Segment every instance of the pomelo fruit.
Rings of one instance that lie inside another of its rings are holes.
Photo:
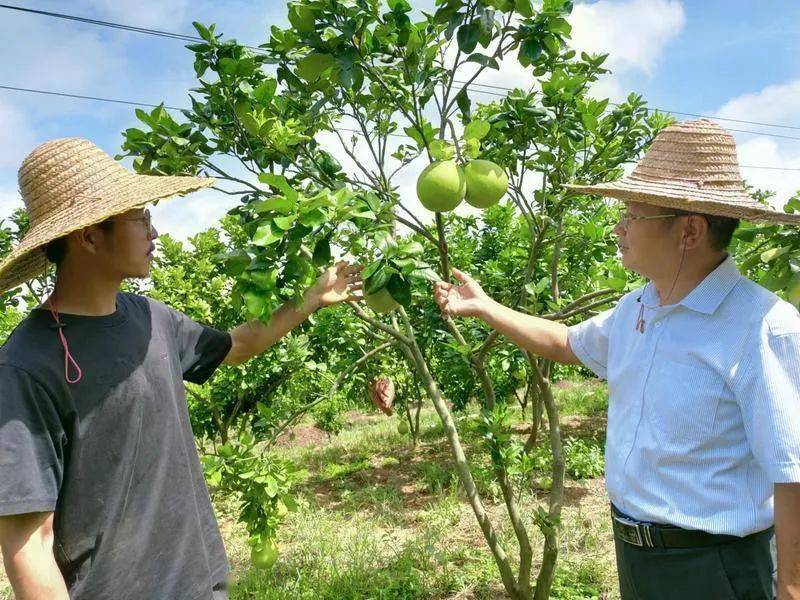
[[[377,313],[382,314],[392,311],[398,308],[399,304],[391,295],[385,287],[372,294],[365,295],[366,304]]]
[[[252,548],[251,549],[251,561],[253,566],[262,569],[270,569],[275,563],[278,557],[279,553],[278,547],[274,540],[269,540]]]
[[[409,426],[407,422],[403,420],[399,422],[397,429],[398,433],[402,434],[400,435],[405,435],[409,433]]]
[[[508,176],[501,167],[492,161],[476,159],[471,161],[465,166],[464,171],[466,182],[466,202],[474,207],[484,209],[496,204],[507,191],[508,183]]]
[[[463,199],[466,191],[466,181],[463,170],[452,160],[436,161],[427,166],[420,175],[417,181],[417,194],[421,203],[426,209],[436,212],[445,212],[450,211],[457,207]]]

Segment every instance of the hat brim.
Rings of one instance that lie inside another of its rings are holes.
[[[47,244],[59,238],[133,209],[140,208],[152,202],[190,193],[215,184],[216,179],[208,177],[176,176],[161,176],[130,174],[115,183],[113,189],[104,190],[103,196],[86,201],[75,200],[68,203],[67,210],[48,216],[28,231],[17,246],[0,265],[0,294],[43,274],[48,266],[44,250]]]
[[[625,178],[615,182],[590,185],[565,185],[567,189],[574,194],[598,195],[630,202],[638,202],[651,205],[760,223],[782,224],[800,226],[800,214],[785,213],[755,202],[742,191],[734,189],[701,188],[692,183],[647,181]]]

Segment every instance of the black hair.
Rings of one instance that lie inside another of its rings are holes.
[[[734,233],[740,223],[739,219],[728,217],[690,212],[676,209],[671,211],[679,216],[696,215],[705,218],[708,224],[709,239],[712,249],[718,251],[725,251],[730,244]]]
[[[67,254],[68,246],[68,236],[63,236],[48,243],[45,248],[46,257],[48,261],[55,264],[57,268],[61,266]],[[113,229],[113,222],[110,218],[96,225],[103,231],[108,232]]]

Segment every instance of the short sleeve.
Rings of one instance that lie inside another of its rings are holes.
[[[800,331],[775,335],[764,329],[759,342],[745,352],[732,381],[733,392],[742,414],[746,435],[754,456],[773,483],[787,483],[800,482]]]
[[[34,512],[50,512],[55,510],[64,471],[64,449],[66,438],[58,413],[52,400],[43,387],[24,371],[12,366],[0,365],[0,450],[0,515],[10,515]]]
[[[182,312],[169,308],[174,325],[182,370],[184,380],[197,384],[201,384],[208,380],[228,354],[232,346],[232,340],[230,334],[195,322]]]
[[[583,365],[590,369],[600,378],[607,379],[608,352],[610,332],[613,322],[614,314],[616,309],[612,308],[576,325],[570,327],[568,331],[568,341],[573,352]]]

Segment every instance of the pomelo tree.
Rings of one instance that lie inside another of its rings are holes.
[[[457,474],[510,598],[547,598],[553,580],[564,491],[564,457],[557,408],[550,385],[554,366],[540,357],[522,354],[479,323],[441,318],[432,303],[430,281],[451,278],[451,265],[480,267],[474,274],[498,300],[524,311],[570,323],[610,305],[634,282],[616,261],[612,232],[617,209],[589,198],[568,198],[563,186],[570,181],[597,182],[620,176],[624,165],[639,156],[668,118],[650,111],[635,93],[617,106],[591,95],[592,84],[604,73],[604,56],[581,55],[568,48],[570,1],[546,0],[538,9],[528,0],[441,0],[429,11],[414,12],[408,2],[302,0],[288,4],[290,28],[273,27],[260,52],[254,52],[200,24],[195,25],[203,41],[191,45],[199,84],[192,92],[192,107],[178,119],[163,108],[137,113],[145,127],[126,130],[123,149],[140,173],[213,175],[221,181],[220,190],[241,200],[231,212],[243,230],[220,260],[223,269],[237,280],[231,302],[248,316],[265,320],[282,301],[299,300],[318,272],[344,252],[363,263],[369,304],[350,304],[359,334],[370,340],[363,361],[390,351],[401,357],[440,417]],[[502,523],[491,519],[477,486],[447,399],[462,405],[473,395],[480,406],[484,445],[505,509]],[[552,488],[546,503],[531,514],[520,511],[520,498],[530,484],[531,453],[545,430],[552,455]],[[476,79],[510,59],[520,62],[532,79],[529,89],[516,89],[491,102],[477,103]],[[508,427],[509,376],[529,384],[520,403],[531,423],[523,440]],[[420,201],[435,211],[428,219],[412,210],[397,181],[418,166],[437,175],[420,183]],[[490,206],[506,177],[507,201],[467,220],[446,211],[467,195],[474,207]],[[533,526],[541,531],[543,546],[536,574]]]

